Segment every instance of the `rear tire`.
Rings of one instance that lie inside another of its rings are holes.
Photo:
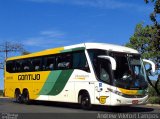
[[[89,94],[85,93],[83,95],[82,93],[79,97],[81,108],[87,110],[91,109],[91,104]]]
[[[28,90],[24,90],[22,95],[22,99],[23,103],[28,104],[30,104],[29,94]]]

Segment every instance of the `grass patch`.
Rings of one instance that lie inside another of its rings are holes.
[[[149,103],[154,104],[160,104],[160,97],[156,96],[151,97],[149,99]]]

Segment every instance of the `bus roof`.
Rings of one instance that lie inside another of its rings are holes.
[[[68,46],[66,46],[65,49],[71,49],[79,47],[85,47],[85,49],[99,49],[113,51],[117,52],[132,53],[139,54],[137,50],[123,46],[111,44],[103,43],[85,43],[81,44],[74,45]]]
[[[80,44],[73,45],[62,47],[56,48],[44,50],[39,52],[31,53],[32,54],[18,56],[7,58],[7,60],[11,60],[20,59],[32,57],[41,56],[47,55],[60,53],[64,52],[68,52],[75,51],[82,49],[99,49],[113,51],[118,52],[129,53],[133,53],[138,54],[138,51],[131,48],[126,47],[118,45],[109,44],[105,43],[82,43]]]

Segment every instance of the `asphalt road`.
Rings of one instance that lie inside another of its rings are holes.
[[[134,114],[136,113],[143,114],[141,113],[147,114],[160,113],[160,106],[150,106],[146,105],[127,107],[121,107],[121,109],[117,111],[112,110],[112,109],[105,106],[92,106],[94,107],[90,110],[85,110],[81,109],[79,105],[75,104],[66,103],[48,102],[41,101],[35,102],[33,102],[29,105],[16,103],[13,99],[5,98],[0,98],[0,113],[4,114],[0,116],[0,118],[1,118],[7,114],[5,113],[13,114],[18,113],[25,114],[37,114],[42,117],[45,114],[49,114],[47,113],[54,114],[58,114],[56,118],[57,119],[59,115],[61,117],[65,117],[62,115],[67,114],[83,114],[101,114],[99,113],[106,114],[113,114],[122,113],[126,114],[130,113]],[[5,119],[4,117],[3,119]],[[96,117],[97,119],[97,116]]]

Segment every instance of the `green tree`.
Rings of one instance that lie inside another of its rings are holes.
[[[151,2],[152,3],[154,4],[154,9],[152,13],[150,14],[150,18],[153,23],[153,25],[142,26],[144,25],[141,23],[136,25],[135,31],[133,35],[130,39],[126,46],[136,49],[141,53],[143,58],[149,59],[154,61],[156,65],[157,69],[157,77],[158,77],[156,82],[154,86],[150,80],[149,80],[148,80],[150,84],[155,90],[160,97],[160,86],[159,88],[160,80],[160,25],[159,21],[160,13],[160,0],[144,0],[147,4]],[[149,77],[147,78],[149,79]]]
[[[150,18],[152,22],[153,22],[155,26],[159,26],[158,19],[157,21],[158,17],[159,13],[160,15],[160,0],[144,0],[148,5],[149,1],[151,1],[154,5],[154,9],[152,13],[150,14]]]
[[[136,25],[135,31],[133,35],[132,37],[131,35],[130,41],[125,45],[127,46],[136,49],[141,53],[143,58],[149,59],[154,61],[156,65],[157,71],[157,77],[158,77],[156,82],[154,86],[154,83],[153,85],[151,81],[152,80],[148,80],[150,84],[155,90],[160,97],[160,91],[159,87],[160,81],[160,24],[158,20],[159,20],[160,14],[160,0],[144,0],[147,4],[152,3],[154,5],[154,9],[152,13],[150,14],[150,18],[153,23],[153,25],[142,26],[144,25],[141,23]],[[149,77],[147,78],[149,79]]]
[[[158,95],[160,95],[159,85],[158,85],[160,81],[160,72],[159,74],[160,66],[160,50],[154,45],[157,45],[155,41],[154,42],[155,38],[155,34],[157,33],[157,28],[153,26],[143,26],[143,24],[141,23],[139,24],[137,24],[133,36],[131,36],[129,42],[125,45],[128,47],[130,47],[136,49],[142,54],[142,58],[149,59],[155,62],[157,69],[157,78],[158,76],[156,83],[154,84],[152,84],[151,80],[150,80],[148,76],[149,81],[148,79],[150,85],[154,88]],[[149,75],[151,75],[150,73]]]
[[[157,31],[154,35],[154,37],[152,37],[152,41],[154,42],[154,46],[159,52],[160,50],[160,0],[143,0],[148,4],[150,2],[154,4],[154,9],[152,13],[150,14],[150,18],[153,23],[153,24],[152,28],[153,26],[156,30]]]
[[[30,54],[30,52],[25,50],[22,52],[22,55],[26,55]]]

